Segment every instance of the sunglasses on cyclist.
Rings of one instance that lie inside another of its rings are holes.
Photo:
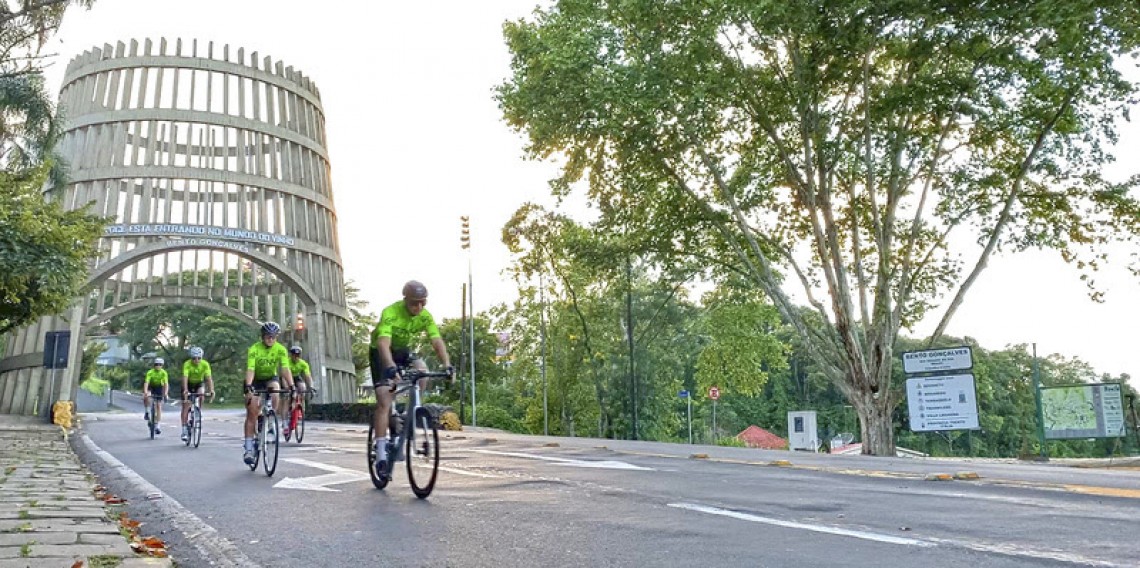
[[[428,299],[406,299],[405,301],[406,305],[411,306],[418,306],[422,307],[426,305]]]

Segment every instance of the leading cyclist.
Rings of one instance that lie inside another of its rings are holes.
[[[253,394],[255,390],[279,390],[278,371],[288,390],[292,390],[293,383],[289,365],[288,354],[284,346],[276,342],[282,328],[275,322],[266,322],[261,327],[261,340],[253,344],[247,351],[247,370],[244,382],[246,397],[246,417],[244,429],[244,449],[243,460],[248,465],[255,464],[254,441],[257,417],[260,412],[258,397]],[[272,402],[274,411],[279,413],[279,394],[272,393]]]
[[[428,292],[423,283],[413,280],[405,284],[402,291],[403,299],[391,304],[382,311],[379,322],[373,331],[370,347],[370,364],[377,402],[374,420],[376,452],[376,472],[386,471],[389,416],[393,395],[390,387],[400,380],[400,369],[408,367],[426,371],[426,364],[409,348],[413,338],[426,332],[440,362],[454,381],[454,367],[451,366],[446,346],[432,316],[425,308]],[[419,385],[426,389],[426,378]]]

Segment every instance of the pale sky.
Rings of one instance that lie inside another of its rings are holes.
[[[515,299],[515,285],[502,275],[511,257],[499,238],[502,227],[519,205],[529,200],[553,206],[546,181],[558,174],[555,164],[524,161],[522,140],[505,125],[490,90],[507,76],[509,57],[500,31],[503,21],[527,16],[538,3],[534,0],[421,0],[413,2],[364,1],[315,3],[290,0],[97,0],[92,10],[71,9],[52,44],[60,57],[48,73],[49,88],[56,92],[68,60],[89,48],[131,39],[184,38],[243,47],[295,67],[317,82],[325,112],[342,256],[347,279],[354,280],[375,312],[398,298],[401,284],[410,277],[422,280],[433,293],[429,308],[439,317],[459,317],[461,284],[467,280],[467,257],[459,247],[459,215],[472,216],[475,310]],[[1100,372],[1140,374],[1140,355],[1133,321],[1140,313],[1140,284],[1124,268],[1128,250],[1096,278],[1106,292],[1105,304],[1091,303],[1078,276],[1052,253],[1029,253],[993,259],[955,317],[947,333],[974,337],[987,349],[999,349],[1008,344],[1037,342],[1039,354],[1059,353],[1084,359]],[[1140,145],[1140,125],[1124,125],[1117,176],[1136,173],[1134,160]],[[928,333],[936,322],[930,321],[919,329]]]

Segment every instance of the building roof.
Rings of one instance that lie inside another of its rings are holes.
[[[748,447],[764,449],[785,449],[789,446],[787,440],[755,425],[751,425],[735,437],[745,442]]]

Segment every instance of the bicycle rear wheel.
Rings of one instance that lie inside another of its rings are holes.
[[[374,486],[378,489],[384,489],[390,481],[390,475],[386,476],[382,476],[375,468],[376,454],[374,433],[374,422],[371,418],[369,421],[369,429],[367,443],[367,452],[366,452],[368,463],[367,467]]]
[[[431,494],[437,478],[439,463],[439,446],[438,431],[434,419],[426,408],[417,408],[411,435],[407,437],[405,454],[407,475],[414,494],[421,499],[425,499]]]
[[[265,444],[262,446],[264,470],[267,476],[271,476],[274,474],[278,459],[279,439],[279,427],[278,420],[274,411],[270,410],[266,416],[265,425],[266,430],[265,439]]]
[[[199,447],[201,439],[202,422],[201,411],[200,407],[196,404],[191,408],[191,418],[192,422],[190,430],[190,441],[195,448]]]

